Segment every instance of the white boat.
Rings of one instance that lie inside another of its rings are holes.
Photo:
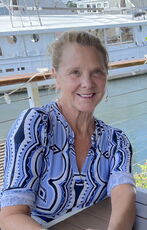
[[[18,5],[16,5],[17,1],[13,1],[13,6],[10,1],[3,1],[3,6],[9,10],[9,14],[1,15],[0,18],[0,77],[11,75],[16,75],[33,73],[41,70],[46,70],[51,68],[51,61],[48,49],[50,45],[63,31],[72,30],[85,30],[90,31],[96,35],[99,36],[109,52],[110,62],[126,61],[144,58],[147,53],[147,16],[141,17],[134,17],[130,14],[108,14],[98,13],[78,14],[66,9],[64,4],[61,4],[61,1],[40,1],[20,0]],[[109,76],[124,75],[132,75],[147,72],[147,64],[111,70],[110,70]],[[60,9],[53,12],[53,6]],[[31,5],[33,1],[36,5]],[[58,11],[58,15],[56,14],[52,14]],[[52,6],[48,4],[52,2]],[[56,4],[60,2],[59,6]]]

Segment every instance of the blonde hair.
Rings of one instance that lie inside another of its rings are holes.
[[[67,31],[69,32],[65,32],[54,42],[53,43],[50,48],[52,59],[52,66],[57,70],[58,70],[62,57],[63,50],[65,45],[69,43],[76,43],[83,46],[90,46],[94,47],[99,51],[100,51],[103,56],[104,60],[104,64],[107,72],[108,70],[108,55],[107,51],[103,45],[102,44],[99,38],[92,34],[88,32],[82,31]]]

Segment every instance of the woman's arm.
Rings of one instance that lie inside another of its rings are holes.
[[[46,132],[45,128],[48,125],[42,121],[40,113],[33,109],[28,110],[21,113],[21,114],[12,127],[8,135],[6,145],[4,180],[2,191],[1,202],[0,223],[0,227],[4,230],[40,230],[41,226],[35,221],[31,218],[30,213],[30,208],[31,206],[35,208],[36,202],[36,198],[39,187],[39,183],[42,172],[42,165],[44,153],[45,138]]]
[[[113,188],[111,194],[111,199],[112,209],[108,230],[132,230],[135,218],[135,198],[136,196],[135,189],[132,185],[128,184],[121,184],[123,185],[119,185]]]
[[[39,230],[43,229],[43,227],[30,217],[30,209],[28,206],[24,205],[21,205],[17,206],[11,206],[2,208],[0,212],[0,226],[1,230],[35,230]]]

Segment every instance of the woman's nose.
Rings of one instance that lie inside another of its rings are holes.
[[[81,78],[81,87],[86,88],[91,88],[92,86],[92,80],[89,74],[84,74],[86,75],[82,75]]]

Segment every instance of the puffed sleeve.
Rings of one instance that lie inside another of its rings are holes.
[[[27,205],[31,207],[35,206],[35,201],[36,195],[38,188],[39,182],[39,178],[41,174],[42,166],[42,162],[45,146],[46,135],[47,123],[47,116],[44,114],[42,114],[35,109],[30,109],[22,112],[18,119],[14,123],[8,135],[6,143],[6,149],[4,169],[4,182],[1,200],[1,207],[7,206],[20,205]]]
[[[120,130],[115,130],[113,133],[111,141],[111,148],[113,149],[113,153],[110,159],[110,175],[107,188],[107,193],[109,197],[111,195],[111,191],[114,187],[119,185],[122,184],[130,184],[134,186],[135,186],[135,183],[134,178],[132,174],[132,164],[131,166],[132,158],[132,147],[129,140],[125,134]]]

